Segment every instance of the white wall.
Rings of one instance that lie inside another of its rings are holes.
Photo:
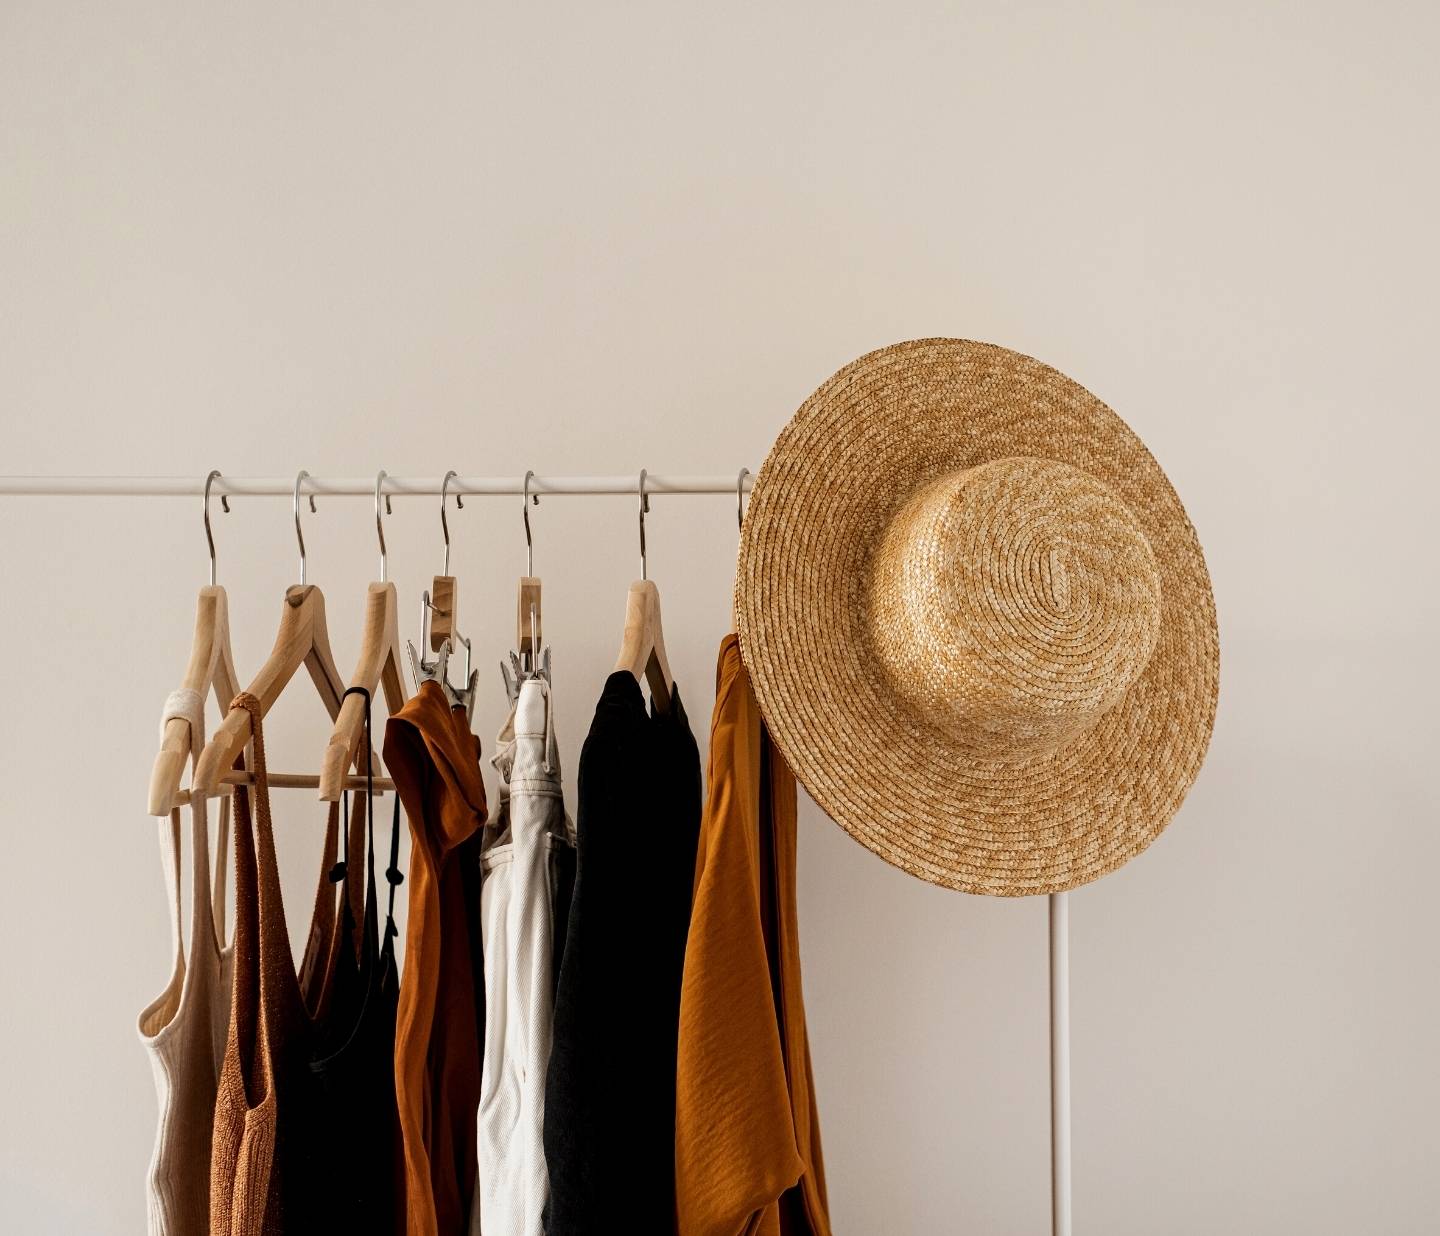
[[[871,347],[929,333],[990,339],[1046,359],[1102,395],[1149,443],[1186,502],[1210,557],[1224,640],[1220,718],[1207,768],[1175,824],[1143,858],[1073,898],[1076,1230],[1096,1235],[1433,1233],[1440,1207],[1433,880],[1440,858],[1435,769],[1435,455],[1437,9],[1400,3],[1051,3],[700,5],[86,4],[5,0],[0,23],[0,472],[193,474],[520,472],[726,472],[757,464],[785,418],[832,370]],[[4,848],[0,868],[0,1206],[12,1231],[135,1233],[155,1105],[133,1018],[167,974],[162,886],[144,796],[159,706],[182,668],[205,557],[196,504],[174,501],[0,499]],[[836,1228],[847,1236],[1047,1231],[1045,906],[953,896],[890,870],[807,807],[801,825],[803,955]],[[570,769],[616,643],[636,546],[632,500],[548,499],[533,515]],[[734,554],[733,506],[723,499],[656,499],[650,556],[684,693],[705,730]],[[294,561],[288,503],[268,498],[215,518],[243,676],[266,652]],[[475,500],[453,519],[464,616],[489,664],[506,648],[523,548],[517,501]],[[348,670],[374,549],[368,502],[332,498],[307,523],[312,578],[327,590],[338,658]],[[435,506],[407,499],[389,525],[405,616],[440,559]],[[276,768],[314,769],[326,732],[305,691],[282,700],[271,734]],[[291,792],[281,815],[293,927],[307,898],[319,832],[313,802]],[[501,692],[489,670],[477,730],[494,734]]]

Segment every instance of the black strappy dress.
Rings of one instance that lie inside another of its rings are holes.
[[[396,796],[392,821],[385,930],[381,939],[374,861],[374,816],[367,808],[364,921],[357,932],[348,898],[342,898],[343,938],[357,941],[353,968],[342,963],[336,973],[332,999],[317,1029],[316,1044],[310,1067],[318,1085],[324,1129],[319,1154],[317,1185],[330,1229],[339,1232],[388,1234],[404,1231],[405,1217],[393,1059],[399,980],[393,945],[398,933],[394,920],[395,893],[403,878],[398,869],[399,800]],[[370,733],[370,694],[358,688],[351,690],[366,697],[366,742]],[[336,868],[334,879],[344,878],[347,859]],[[366,803],[373,806],[372,790],[367,786]]]

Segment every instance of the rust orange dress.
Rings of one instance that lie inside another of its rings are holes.
[[[483,959],[480,936],[479,853],[487,807],[479,760],[479,743],[463,710],[452,710],[438,684],[424,681],[415,696],[387,723],[383,753],[409,820],[412,839],[409,909],[395,1043],[395,1084],[403,1145],[407,1236],[448,1236],[465,1231],[476,1180],[476,1142],[484,1016]]]
[[[708,791],[701,830],[682,991],[677,1086],[676,1153],[677,1225],[681,1236],[830,1236],[820,1137],[802,995],[796,912],[796,781],[766,732],[732,633],[721,644],[709,754]]]

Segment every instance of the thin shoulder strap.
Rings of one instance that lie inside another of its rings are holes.
[[[190,949],[192,957],[200,942],[208,937],[217,949],[222,945],[214,925],[209,848],[207,801],[203,795],[191,799],[191,920]],[[163,706],[160,727],[162,737],[169,719],[179,718],[188,722],[190,734],[190,753],[192,765],[205,745],[204,698],[198,691],[182,687],[170,692]],[[181,909],[180,857],[182,847],[179,809],[172,809],[168,843],[162,839],[162,860],[165,864],[169,881],[173,883],[172,920],[177,940],[177,951],[184,948],[179,936]]]
[[[372,939],[370,923],[374,910],[374,838],[375,828],[374,811],[373,764],[367,760],[365,799],[367,824],[367,870],[370,893],[365,916],[366,928],[366,946],[369,947]],[[391,834],[389,863],[385,874],[389,886],[386,933],[386,944],[399,933],[393,920],[396,890],[404,878],[398,867],[399,825],[399,794],[396,790]],[[367,750],[373,753],[371,730],[372,704],[371,692],[362,687],[351,687],[345,691],[344,695],[357,694],[363,698],[365,709],[364,736]]]
[[[234,963],[231,1008],[232,1034],[240,1046],[241,1070],[248,1080],[255,1065],[257,1026],[260,1015],[260,970],[258,881],[252,791],[255,787],[242,784],[235,787],[233,831],[235,894],[233,943]]]
[[[263,712],[259,699],[249,692],[240,692],[232,705],[246,708],[252,720],[253,782],[253,814],[259,917],[259,949],[261,957],[261,1003],[282,997],[281,991],[271,992],[271,984],[278,981],[286,990],[282,995],[288,1000],[293,988],[293,1005],[302,1007],[298,983],[290,956],[290,947],[281,892],[277,856],[275,850],[262,722]],[[282,977],[286,972],[289,978],[288,984]]]
[[[220,801],[217,841],[212,898],[212,924],[217,947],[223,951],[227,940],[227,910],[229,837],[231,813],[231,798],[225,795]]]
[[[385,873],[389,888],[386,934],[387,941],[399,935],[394,919],[395,902],[397,889],[404,880],[404,876],[398,867],[400,818],[400,797],[397,790],[394,796],[389,862]]]
[[[157,833],[167,898],[172,939],[172,956],[177,966],[183,964],[183,941],[181,923],[182,908],[181,903],[180,861],[181,843],[181,820],[179,808],[173,808],[168,817],[159,820]]]
[[[357,923],[361,930],[361,947],[359,951],[362,960],[372,955],[375,947],[374,862],[373,764],[372,717],[372,696],[370,690],[356,685],[347,689],[343,698],[353,694],[361,697],[364,704],[364,739],[366,751],[372,754],[366,763],[366,784],[363,798],[364,828],[365,860],[365,897]],[[357,814],[362,808],[357,803]]]

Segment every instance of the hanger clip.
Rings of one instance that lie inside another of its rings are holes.
[[[469,668],[470,655],[467,641],[467,674],[464,686],[457,688],[448,679],[448,663],[452,649],[452,641],[447,639],[433,660],[427,660],[416,648],[413,642],[406,641],[412,670],[417,686],[426,681],[436,682],[442,690],[451,708],[464,708],[468,720],[472,715],[478,686],[479,670]]]
[[[539,658],[538,666],[532,665],[530,656],[512,651],[508,654],[508,659],[500,662],[500,668],[509,703],[513,705],[518,698],[520,686],[530,677],[543,679],[548,686],[553,686],[551,671],[551,654],[548,645]]]
[[[429,637],[429,614],[434,607],[430,594],[427,590],[422,596],[421,651],[417,652],[415,644],[407,640],[407,648],[417,689],[422,682],[429,681],[435,682],[440,686],[452,708],[463,707],[468,718],[472,716],[480,671],[471,667],[471,641],[453,634],[446,637],[438,646],[434,660],[427,659],[423,650],[433,642]],[[448,662],[457,640],[465,645],[466,651],[465,684],[458,689],[448,679]]]

